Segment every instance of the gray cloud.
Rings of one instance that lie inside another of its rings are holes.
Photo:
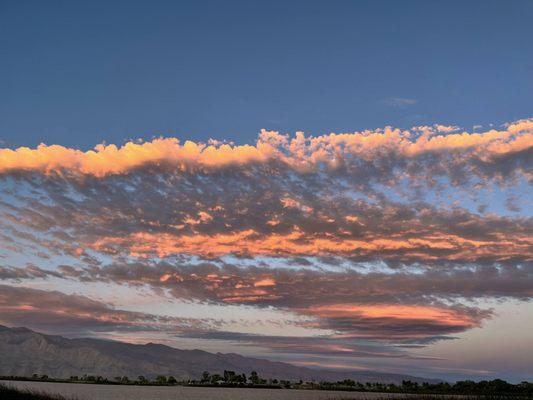
[[[63,276],[89,281],[101,281],[132,285],[145,285],[166,290],[176,298],[218,302],[229,302],[234,298],[239,298],[238,303],[269,306],[290,307],[305,307],[318,304],[400,302],[416,304],[442,300],[492,298],[503,297],[527,300],[533,296],[533,269],[531,265],[516,267],[472,266],[468,268],[450,265],[446,268],[432,269],[413,274],[409,268],[392,273],[362,272],[355,270],[328,271],[312,269],[308,266],[296,269],[248,266],[244,267],[205,261],[201,263],[171,262],[148,263],[142,262],[118,263],[98,268],[74,268],[70,266],[60,266],[59,271]],[[265,295],[253,294],[260,289]]]
[[[104,180],[86,180],[83,185],[53,178],[32,182],[36,189],[44,192],[45,200],[23,196],[16,202],[0,204],[0,212],[4,218],[3,229],[12,239],[11,248],[28,251],[27,243],[40,253],[65,254],[82,258],[85,263],[98,264],[98,260],[88,254],[87,250],[108,255],[167,256],[184,253],[210,257],[231,253],[246,257],[261,255],[339,255],[356,260],[383,260],[392,265],[417,262],[428,264],[448,261],[486,264],[499,263],[515,264],[532,260],[533,219],[525,216],[508,217],[491,214],[479,215],[458,207],[440,208],[423,201],[397,202],[373,190],[354,196],[345,180],[334,176],[312,175],[293,177],[279,173],[234,171],[215,174],[141,174]]]
[[[12,326],[22,326],[50,333],[73,335],[88,335],[103,332],[123,331],[128,332],[165,332],[174,334],[195,330],[211,330],[219,325],[219,321],[207,319],[181,318],[161,316],[138,312],[120,310],[115,308],[111,305],[79,295],[70,295],[55,291],[48,291],[0,284],[0,323]]]
[[[274,338],[229,334],[212,328],[213,321],[185,320],[119,310],[87,298],[0,285],[5,321],[48,329],[62,325],[74,332],[108,330],[161,330],[199,338],[215,337],[260,344],[280,352],[292,348],[305,353],[318,343],[335,352],[333,343],[340,343],[362,357],[368,349],[354,346],[363,339],[389,345],[422,346],[479,326],[492,315],[490,310],[473,307],[471,301],[492,298],[532,299],[533,291],[533,218],[523,211],[523,200],[509,193],[530,192],[533,149],[533,120],[523,120],[501,129],[478,133],[455,133],[456,127],[419,127],[406,131],[390,128],[347,134],[307,137],[299,133],[292,137],[264,131],[255,145],[234,147],[188,143],[181,145],[174,139],[160,139],[144,144],[129,143],[122,148],[100,146],[92,153],[55,146],[12,150],[0,148],[0,258],[8,264],[16,257],[44,260],[42,269],[37,261],[20,268],[0,266],[0,279],[21,282],[32,279],[66,278],[84,282],[110,282],[136,287],[147,286],[165,296],[214,304],[234,304],[288,311],[302,318],[298,326],[333,332],[326,338],[280,341],[277,348]],[[501,193],[512,216],[496,214],[474,200],[493,188]],[[361,262],[377,266],[374,272],[361,272]],[[464,197],[474,199],[467,208]]]
[[[446,269],[432,269],[415,274],[399,271],[392,273],[364,273],[353,270],[331,271],[312,269],[308,266],[297,269],[247,266],[243,267],[211,262],[189,264],[164,262],[149,264],[137,262],[128,264],[113,264],[105,267],[82,269],[62,265],[59,270],[64,276],[84,281],[101,281],[133,286],[148,286],[160,293],[179,299],[218,304],[239,304],[260,307],[273,307],[308,318],[299,325],[314,329],[326,329],[336,332],[342,337],[364,338],[402,343],[426,343],[479,326],[492,315],[491,310],[462,305],[466,298],[475,301],[484,298],[510,298],[529,300],[533,294],[533,271],[531,267],[476,267],[466,268],[450,266]]]
[[[64,276],[60,273],[55,271],[45,270],[36,266],[32,264],[29,264],[24,267],[20,268],[9,266],[0,266],[0,280],[13,280],[18,281],[28,279],[34,279],[54,277],[58,278],[62,278]]]
[[[404,351],[398,346],[393,346],[382,343],[371,344],[367,342],[350,339],[339,339],[334,337],[326,336],[300,337],[302,336],[278,336],[264,335],[224,331],[203,331],[201,332],[190,332],[179,334],[179,337],[207,340],[218,340],[237,343],[241,346],[252,346],[265,348],[277,354],[297,354],[319,356],[377,358],[389,358],[418,359]]]

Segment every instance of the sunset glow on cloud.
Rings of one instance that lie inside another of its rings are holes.
[[[371,131],[306,137],[301,131],[292,138],[273,131],[262,131],[255,145],[233,145],[214,141],[208,144],[185,141],[182,145],[177,138],[161,138],[142,143],[129,142],[119,147],[115,145],[97,145],[94,150],[82,151],[57,145],[41,145],[36,148],[0,149],[0,174],[16,171],[34,171],[48,174],[57,173],[88,175],[101,178],[109,175],[130,173],[141,167],[153,165],[184,172],[197,170],[208,171],[236,166],[274,163],[278,162],[299,172],[310,172],[323,165],[332,170],[355,167],[365,164],[386,168],[385,162],[388,157],[398,158],[399,166],[408,169],[409,164],[424,163],[422,159],[427,156],[437,161],[449,160],[472,171],[478,171],[475,164],[486,164],[485,168],[507,157],[521,158],[530,150],[533,137],[533,120],[524,120],[510,124],[502,129],[479,133],[455,132],[455,127],[432,126],[420,126],[407,131],[388,127]],[[518,172],[527,173],[519,168]]]
[[[0,202],[2,236],[0,278],[18,285],[27,282],[53,282],[54,291],[5,285],[0,287],[0,323],[22,324],[52,331],[58,320],[74,334],[82,331],[139,342],[145,332],[159,332],[164,340],[215,340],[265,349],[274,354],[410,359],[409,348],[422,348],[481,327],[495,315],[493,309],[479,304],[480,299],[528,300],[533,294],[533,224],[527,195],[532,180],[533,120],[523,120],[484,132],[468,133],[457,128],[438,125],[402,130],[389,127],[370,131],[319,136],[287,135],[263,130],[254,145],[183,142],[172,137],[145,142],[129,142],[121,146],[101,145],[88,152],[56,145],[41,145],[36,148],[0,149],[0,178],[5,189]],[[165,313],[131,311],[81,295],[60,293],[60,287],[116,286],[133,293],[147,290],[162,302],[191,302],[212,307],[245,307],[278,314],[278,319],[247,321],[231,317],[180,317],[180,307]],[[283,327],[306,335],[255,334],[258,324],[266,324],[273,333]]]

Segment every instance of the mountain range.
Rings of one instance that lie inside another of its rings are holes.
[[[212,353],[200,350],[183,350],[159,344],[149,343],[143,345],[91,338],[66,338],[61,336],[42,334],[26,328],[10,328],[0,325],[0,376],[30,376],[34,374],[44,374],[56,378],[67,378],[73,375],[98,375],[109,378],[124,376],[135,378],[140,375],[150,378],[160,375],[173,376],[177,379],[198,379],[204,371],[222,373],[225,369],[248,374],[254,369],[263,378],[312,381],[335,381],[347,379],[363,382],[399,383],[405,379],[420,382],[435,382],[435,380],[403,375],[369,371],[338,371],[313,369],[262,359],[247,357],[232,353]]]

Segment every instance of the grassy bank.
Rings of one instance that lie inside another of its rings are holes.
[[[5,384],[0,384],[0,399],[3,400],[75,400],[75,398],[69,398],[56,394],[52,395],[43,393],[38,391],[30,390],[24,390],[18,389],[4,385]]]
[[[452,399],[457,400],[533,400],[533,396],[529,395],[502,394],[498,395],[453,395],[431,394],[409,394],[399,395],[397,394],[393,396],[373,397],[367,399],[363,398],[345,399],[347,398],[329,399],[332,400],[448,400]]]
[[[533,400],[533,396],[529,395],[517,395],[511,394],[507,395],[503,394],[499,395],[452,395],[430,394],[397,394],[393,395],[385,395],[382,397],[371,397],[367,398],[361,397],[357,397],[352,399],[342,398],[332,398],[328,400],[451,400],[449,399],[456,400]]]

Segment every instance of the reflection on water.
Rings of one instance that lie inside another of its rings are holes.
[[[193,387],[175,386],[171,387],[141,386],[107,385],[37,382],[4,381],[3,384],[18,388],[35,390],[52,394],[60,394],[66,397],[74,397],[80,400],[202,400],[315,400],[338,399],[365,399],[375,397],[385,397],[381,394],[373,393],[303,390],[231,388]]]

